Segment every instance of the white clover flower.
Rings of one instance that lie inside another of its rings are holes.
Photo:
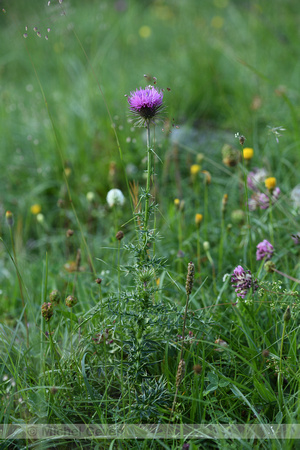
[[[116,205],[120,205],[121,206],[124,204],[125,200],[125,198],[121,190],[117,189],[111,189],[108,193],[106,199],[110,207],[112,207]]]
[[[300,185],[299,183],[291,192],[291,197],[293,204],[294,208],[297,209],[300,207]]]

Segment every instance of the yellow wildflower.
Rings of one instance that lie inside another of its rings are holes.
[[[243,156],[245,160],[249,160],[253,158],[254,152],[255,151],[251,148],[246,147],[246,148],[243,149]]]
[[[174,198],[174,205],[177,207],[181,206],[180,205],[180,201],[177,197],[175,200]]]
[[[42,208],[41,209],[41,205],[37,204],[35,204],[31,206],[30,210],[32,214],[36,215],[40,213]]]
[[[198,164],[193,164],[190,168],[190,172],[192,176],[193,176],[197,175],[201,168],[202,167]]]
[[[267,177],[269,178],[265,179],[265,184],[266,188],[270,191],[273,191],[276,186],[276,178],[274,177]]]
[[[148,38],[151,35],[152,31],[150,27],[146,25],[142,26],[139,30],[139,33],[140,37],[144,38]]]
[[[203,215],[199,213],[198,212],[195,216],[195,222],[197,226],[201,226],[200,225],[203,219]]]

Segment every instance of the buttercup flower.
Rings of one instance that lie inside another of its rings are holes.
[[[201,168],[199,164],[193,164],[190,168],[190,172],[192,176],[194,176],[198,174]]]
[[[243,156],[245,160],[249,160],[253,158],[254,152],[255,151],[251,148],[246,147],[246,148],[243,149]]]
[[[265,185],[268,190],[272,192],[275,189],[276,185],[276,178],[274,177],[269,177],[265,179]]]
[[[31,206],[30,210],[32,214],[36,215],[40,213],[41,211],[41,206],[39,204],[35,204]]]
[[[244,298],[247,294],[251,287],[252,287],[253,291],[257,290],[258,287],[257,280],[253,281],[251,271],[249,270],[245,271],[242,266],[239,265],[234,269],[233,274],[231,280],[232,286],[236,288],[235,291],[236,292],[238,297]]]
[[[116,205],[118,205],[122,206],[124,204],[125,200],[123,193],[118,189],[111,189],[108,193],[106,199],[110,207],[112,207]]]
[[[195,222],[197,226],[201,226],[200,225],[203,219],[203,215],[199,213],[198,212],[195,216]]]
[[[266,240],[264,240],[258,244],[256,248],[257,248],[256,255],[256,260],[258,261],[263,259],[268,260],[270,259],[273,254],[274,250],[274,248],[271,243]]]
[[[128,99],[130,110],[133,114],[140,117],[140,121],[138,121],[138,125],[142,125],[154,119],[163,108],[163,92],[158,90],[150,85],[144,89],[140,88],[133,92],[130,92]]]

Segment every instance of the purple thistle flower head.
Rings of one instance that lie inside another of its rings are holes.
[[[274,248],[271,243],[266,240],[264,240],[258,244],[256,248],[257,248],[256,255],[256,260],[258,261],[263,259],[268,260],[271,258],[274,252]]]
[[[238,297],[244,298],[247,294],[251,287],[253,291],[257,290],[258,286],[257,280],[253,281],[251,271],[249,270],[245,271],[242,266],[239,265],[234,269],[233,274],[231,280],[232,286],[236,288],[235,291],[236,292]]]
[[[158,114],[163,108],[163,92],[158,90],[154,87],[150,85],[144,89],[140,88],[135,91],[130,93],[128,97],[128,101],[130,110],[133,114],[140,117],[139,125],[142,125],[146,122],[153,121]]]

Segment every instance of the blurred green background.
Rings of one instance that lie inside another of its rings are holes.
[[[101,190],[99,176],[112,159],[118,160],[118,151],[104,102],[97,85],[97,80],[103,91],[112,117],[118,116],[117,128],[126,163],[138,150],[125,142],[134,134],[127,123],[127,104],[124,95],[137,87],[146,85],[145,74],[157,77],[159,87],[172,89],[166,93],[167,116],[180,126],[188,124],[200,131],[210,129],[228,129],[233,134],[238,131],[246,135],[249,145],[256,147],[265,143],[259,136],[266,126],[285,126],[290,131],[291,141],[298,145],[299,89],[299,9],[296,1],[252,1],[212,0],[132,1],[73,1],[52,1],[48,7],[46,1],[2,1],[1,5],[6,11],[1,13],[1,158],[6,168],[1,184],[6,193],[4,201],[8,207],[12,196],[35,186],[49,176],[48,172],[59,171],[54,137],[39,85],[43,88],[65,158],[86,175],[91,189]],[[25,180],[24,170],[32,182]],[[34,26],[42,36],[37,36]]]

